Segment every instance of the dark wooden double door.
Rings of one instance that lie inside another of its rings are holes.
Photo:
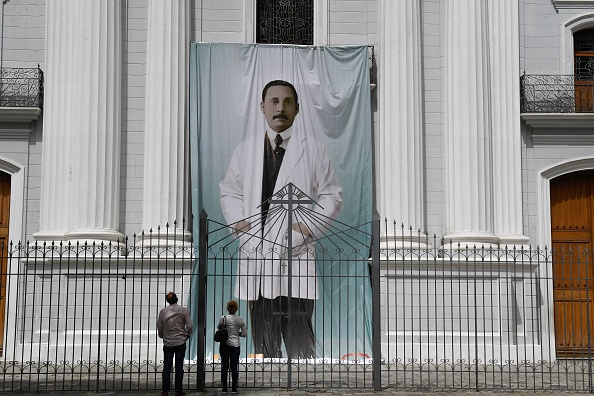
[[[8,253],[8,248],[9,240],[8,240],[10,201],[10,175],[0,172],[0,354],[3,354],[4,333],[5,335],[4,327],[6,292],[7,271]]]
[[[594,352],[594,266],[591,249],[594,245],[594,171],[581,171],[555,178],[551,181],[550,190],[552,238],[555,332],[556,351],[559,356],[585,356]]]

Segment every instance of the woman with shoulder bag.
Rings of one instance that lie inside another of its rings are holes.
[[[227,380],[229,368],[231,369],[232,389],[232,393],[237,393],[238,378],[239,374],[240,337],[247,337],[246,325],[244,319],[236,314],[238,307],[236,300],[230,300],[227,304],[228,315],[221,317],[217,329],[226,327],[228,335],[227,341],[221,341],[219,351],[222,364],[221,367],[221,380],[224,394],[228,392]]]

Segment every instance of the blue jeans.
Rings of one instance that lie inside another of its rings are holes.
[[[186,347],[186,343],[181,345],[172,347],[163,346],[164,356],[164,365],[162,375],[162,392],[169,392],[171,384],[170,376],[173,364],[174,356],[175,358],[175,392],[182,392],[183,388],[183,381],[184,369],[183,365]]]
[[[239,365],[240,347],[233,347],[228,345],[224,342],[221,341],[219,351],[222,364],[221,371],[221,379],[223,391],[227,391],[228,387],[227,380],[229,368],[231,369],[232,390],[237,390],[239,371]]]

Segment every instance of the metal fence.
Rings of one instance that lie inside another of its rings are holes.
[[[361,350],[307,359],[269,359],[250,354],[249,338],[241,347],[240,388],[367,388],[513,390],[566,390],[592,392],[592,384],[591,315],[593,295],[591,251],[565,248],[556,250],[493,246],[469,247],[455,246],[387,223],[382,225],[381,235],[399,235],[389,243],[373,237],[372,248],[344,258],[339,269],[365,262],[367,270],[349,281],[355,284],[370,284],[370,296],[351,290],[340,290],[341,304],[326,307],[318,303],[316,317],[324,323],[331,316],[339,317],[362,301],[371,303],[361,326],[351,327],[354,332],[364,329],[365,335],[346,332],[343,339],[316,333],[319,351],[325,351],[326,343],[346,343],[349,337],[360,337]],[[232,297],[237,258],[233,250],[212,250],[214,232],[207,244],[157,248],[146,244],[150,237],[135,238],[111,245],[16,243],[0,248],[4,291],[3,351],[0,361],[2,391],[74,391],[140,389],[161,389],[162,344],[156,333],[156,319],[167,291],[176,290],[183,305],[188,305],[196,325],[185,364],[184,387],[189,390],[220,387],[218,349],[211,335],[228,299]],[[339,271],[331,273],[317,273],[323,283],[337,283],[347,275]],[[198,249],[208,258],[205,272],[199,272]],[[249,309],[241,302],[239,314],[247,318]],[[378,219],[373,224],[373,235],[381,233]],[[410,243],[414,240],[427,242],[425,247]],[[205,284],[202,297],[195,288]],[[211,231],[222,225],[210,222]]]
[[[523,113],[590,113],[594,112],[594,81],[581,80],[572,75],[528,75],[524,74],[520,79],[521,111]]]
[[[43,71],[39,68],[4,68],[0,69],[0,107],[36,107],[43,110]]]

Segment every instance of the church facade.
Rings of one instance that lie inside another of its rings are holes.
[[[592,250],[594,236],[594,0],[352,0],[291,2],[296,8],[275,10],[271,1],[233,0],[174,1],[154,0],[86,1],[73,0],[1,2],[0,52],[3,86],[8,86],[12,72],[32,90],[4,90],[0,97],[0,243],[103,243],[118,246],[131,234],[137,246],[175,247],[192,245],[192,221],[189,161],[189,42],[276,43],[324,46],[369,45],[373,128],[374,206],[388,225],[381,227],[383,285],[382,313],[402,308],[392,304],[421,304],[403,290],[438,290],[444,294],[461,292],[460,279],[490,278],[489,287],[465,293],[493,308],[489,315],[491,328],[518,328],[498,333],[498,343],[515,346],[520,336],[526,345],[540,344],[543,337],[560,337],[558,320],[570,320],[569,311],[584,309],[583,296],[594,295],[594,288],[583,280],[591,277],[591,257],[577,276],[569,266],[554,266],[554,260],[484,254],[454,268],[443,263],[448,251],[471,248],[529,251],[547,248]],[[405,357],[407,345],[430,343],[443,346],[449,338],[434,335],[458,332],[461,338],[474,328],[406,325],[404,319],[384,317],[383,353]],[[540,350],[533,360],[580,352],[589,346],[579,341],[574,351],[561,342]],[[301,30],[286,36],[277,16],[298,14]],[[432,257],[411,260],[402,250],[436,252]],[[27,103],[4,101],[3,94],[34,99]],[[525,300],[526,288],[551,291],[546,297],[533,293]],[[2,299],[15,298],[3,279]],[[457,353],[436,347],[435,358]],[[451,320],[461,304],[445,307]],[[7,323],[15,313],[7,305],[3,310]],[[5,259],[3,274],[14,269],[12,261]],[[174,284],[186,290],[189,282],[180,277]],[[167,227],[167,232],[154,237],[150,230]],[[513,303],[502,304],[498,293]],[[458,288],[446,287],[455,278]],[[131,299],[142,305],[142,295]],[[192,261],[181,260],[187,270]],[[162,304],[150,297],[154,308]],[[526,319],[514,318],[520,310]],[[543,336],[543,319],[549,323]],[[17,341],[5,338],[4,346]],[[391,292],[404,299],[390,299]]]

